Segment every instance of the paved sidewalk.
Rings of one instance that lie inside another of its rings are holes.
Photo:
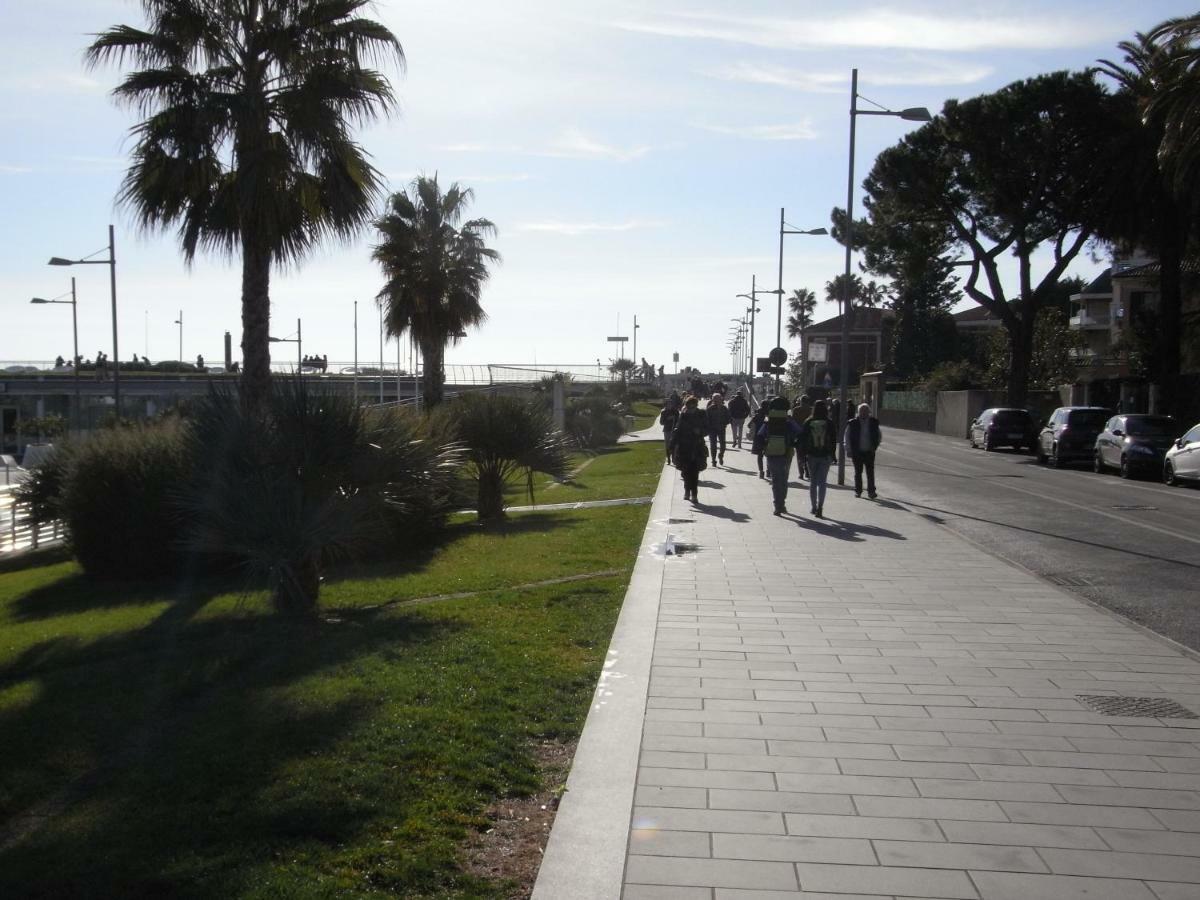
[[[807,491],[793,487],[787,506],[801,516],[774,518],[768,484],[753,474],[753,458],[745,451],[726,454],[731,468],[703,472],[698,508],[684,502],[676,472],[667,468],[655,499],[646,536],[534,894],[536,900],[784,900],[788,898],[981,898],[985,900],[1196,900],[1200,895],[1200,719],[1165,717],[1166,709],[1135,709],[1108,716],[1081,697],[1165,698],[1200,713],[1200,664],[1195,657],[998,559],[896,503],[861,500],[831,486],[824,522],[808,517]],[[697,550],[665,558],[659,551],[668,534]]]

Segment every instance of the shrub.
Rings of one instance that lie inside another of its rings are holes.
[[[190,476],[182,429],[176,422],[163,424],[98,430],[87,440],[55,454],[39,474],[42,508],[59,512],[66,527],[69,546],[84,570],[90,575],[126,577],[163,574],[177,570],[182,558],[182,521],[174,499]]]
[[[438,431],[416,415],[402,411],[370,412],[351,399],[308,387],[302,378],[275,378],[267,403],[252,411],[231,391],[214,390],[195,408],[187,442],[196,475],[186,500],[191,547],[199,552],[234,557],[250,574],[267,578],[276,611],[292,614],[311,614],[316,611],[322,568],[331,561],[392,546],[408,531],[427,532],[445,516],[462,455]]]
[[[978,369],[967,361],[952,361],[942,363],[934,368],[927,377],[921,387],[928,393],[935,394],[940,391],[964,390],[980,386],[984,380]]]
[[[533,495],[533,472],[540,472],[556,477],[564,475],[569,461],[566,437],[555,429],[551,415],[540,405],[505,396],[489,397],[477,394],[464,394],[452,401],[451,409],[458,436],[467,453],[467,475],[477,484],[477,512],[481,520],[503,517],[503,486],[515,475],[524,475],[530,501]]]
[[[622,420],[607,397],[588,396],[570,401],[565,411],[565,430],[575,443],[584,448],[590,449],[614,444],[623,432]]]

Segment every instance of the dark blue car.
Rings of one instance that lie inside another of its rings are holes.
[[[1119,414],[1110,418],[1095,441],[1093,463],[1095,471],[1101,473],[1110,468],[1117,469],[1125,479],[1138,474],[1151,474],[1157,477],[1162,473],[1165,454],[1183,430],[1173,417],[1161,415],[1139,414]]]

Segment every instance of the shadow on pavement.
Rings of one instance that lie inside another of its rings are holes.
[[[720,490],[725,488],[725,485],[715,482],[703,480],[697,481],[698,486],[707,488]]]
[[[905,536],[897,532],[875,526],[827,518],[819,519],[803,517],[795,513],[785,513],[783,517],[791,519],[800,527],[822,535],[852,542],[861,542],[867,537],[877,537],[898,540],[908,540]]]
[[[715,517],[727,519],[737,523],[744,523],[750,521],[751,517],[745,513],[738,512],[722,505],[710,505],[702,502],[698,502],[695,507],[699,511]]]

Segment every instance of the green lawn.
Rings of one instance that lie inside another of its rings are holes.
[[[15,824],[14,816],[53,799],[64,810],[0,855],[0,896],[345,897],[500,898],[506,887],[461,874],[458,859],[463,837],[483,824],[479,812],[496,797],[526,794],[538,786],[530,743],[541,738],[574,738],[582,724],[629,573],[527,590],[513,588],[550,578],[632,568],[647,515],[645,506],[516,515],[496,526],[455,523],[440,546],[394,563],[350,566],[331,572],[323,592],[324,618],[311,624],[281,622],[268,615],[264,595],[196,577],[183,583],[143,586],[89,581],[72,562],[46,557],[0,568],[0,831]],[[608,480],[636,483],[639,455],[616,453]],[[413,606],[394,601],[477,590],[478,596]]]
[[[648,401],[637,401],[632,404],[632,411],[636,421],[633,428],[634,431],[645,429],[656,423],[661,409],[661,405]]]
[[[603,449],[590,454],[580,454],[573,458],[572,468],[579,470],[567,482],[557,484],[544,476],[535,476],[535,503],[544,504],[591,500],[616,499],[651,496],[654,492],[665,461],[663,446],[660,442],[636,442]],[[527,504],[527,496],[513,494],[509,500],[514,504]]]

